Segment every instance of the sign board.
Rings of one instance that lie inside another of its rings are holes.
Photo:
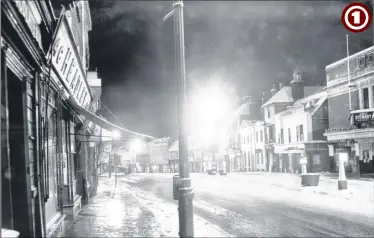
[[[374,126],[374,112],[363,112],[359,113],[355,113],[351,116],[353,116],[353,124],[358,127],[361,128],[366,128]]]
[[[274,148],[274,152],[277,153],[283,153],[287,154],[288,153],[292,154],[293,153],[303,153],[305,150],[305,144],[300,144],[298,145],[275,145]]]
[[[327,139],[330,143],[330,141],[343,140],[364,139],[362,138],[373,138],[374,136],[374,132],[373,128],[369,129],[361,130],[358,129],[341,133],[325,133],[325,136],[327,136]]]
[[[305,157],[301,158],[300,159],[300,164],[307,164],[307,158]]]
[[[339,153],[339,158],[338,156],[340,162],[341,161],[347,162],[348,160],[348,153]]]
[[[335,152],[334,151],[334,145],[328,145],[329,156],[334,156]]]
[[[86,77],[77,48],[74,42],[73,36],[70,29],[67,19],[63,16],[58,25],[57,28],[54,39],[50,54],[52,54],[52,63],[55,74],[57,74],[64,85],[66,90],[70,93],[78,104],[88,110],[92,99],[91,96],[89,86],[87,82]]]

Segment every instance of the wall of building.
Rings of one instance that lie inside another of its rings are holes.
[[[318,110],[312,117],[312,129],[313,127],[312,135],[312,139],[315,140],[326,140],[326,138],[324,135],[324,134],[326,130],[329,126],[328,113],[328,101],[326,100],[323,104]]]
[[[312,140],[312,134],[311,117],[309,113],[305,112],[303,108],[293,112],[289,112],[289,114],[284,113],[280,113],[276,115],[276,126],[277,143],[282,144],[280,139],[281,133],[281,129],[283,129],[283,138],[284,142],[283,144],[295,143],[299,142],[297,140],[296,127],[300,125],[304,125],[303,126],[304,141]],[[291,128],[291,141],[289,141],[289,134],[288,129]]]
[[[350,109],[349,106],[349,97],[348,93],[331,97],[328,98],[328,110],[329,128],[348,128],[352,125],[350,125],[349,114]],[[357,91],[353,91],[352,93],[351,91],[351,97],[352,109],[359,109],[358,97],[358,93]]]

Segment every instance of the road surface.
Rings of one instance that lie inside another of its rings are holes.
[[[297,201],[305,198],[298,197],[287,191],[273,188],[265,188],[260,184],[252,184],[231,178],[229,173],[227,177],[219,176],[211,176],[203,174],[192,174],[192,181],[195,194],[194,203],[194,209],[195,213],[233,236],[242,237],[256,236],[309,237],[343,236],[348,237],[374,237],[374,221],[370,217],[328,209],[329,204],[319,206],[309,205],[304,201]],[[133,191],[138,191],[155,196],[171,206],[178,203],[172,199],[172,174],[133,174],[120,179],[121,183],[125,183],[130,186]],[[329,202],[334,202],[334,200],[325,200]],[[342,202],[342,206],[348,206]],[[267,189],[267,193],[262,192]]]

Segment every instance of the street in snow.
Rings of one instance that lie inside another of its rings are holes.
[[[372,181],[350,181],[352,189],[336,193],[328,187],[336,184],[336,180],[325,177],[321,178],[319,189],[310,187],[300,188],[299,184],[300,180],[299,176],[290,174],[242,173],[232,173],[225,176],[212,176],[204,174],[192,174],[194,191],[195,233],[197,237],[260,236],[264,237],[273,236],[279,237],[292,236],[322,237],[327,236],[349,236],[372,237],[374,233],[374,224],[370,221],[374,218],[373,191],[363,194],[364,187],[368,189],[372,186]],[[178,236],[178,221],[177,202],[172,199],[172,174],[132,174],[119,176],[119,184],[114,188],[114,178],[100,177],[99,196],[79,215],[77,223],[70,228],[66,236],[78,237],[87,236],[158,236],[174,237]],[[87,223],[87,214],[91,214],[92,220]],[[357,200],[358,194],[368,199]]]

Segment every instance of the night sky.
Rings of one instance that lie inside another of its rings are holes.
[[[282,82],[287,85],[292,79],[292,74],[295,69],[301,69],[309,75],[306,84],[315,85],[325,82],[325,66],[346,56],[346,31],[340,20],[342,11],[349,1],[291,1],[279,2],[263,1],[259,2],[209,1],[204,2],[194,1],[185,1],[185,32],[187,80],[189,88],[197,87],[207,80],[220,80],[235,88],[238,95],[243,96],[245,91],[260,102],[263,90],[269,93],[273,83]],[[103,81],[103,91],[102,100],[128,129],[157,136],[175,136],[177,131],[176,102],[176,86],[174,72],[173,18],[162,24],[162,17],[172,9],[172,1],[116,1],[102,0],[90,1],[93,29],[90,34],[91,68],[96,68]],[[373,45],[372,27],[366,33],[350,34],[350,50],[351,54]],[[101,110],[108,120],[118,123],[107,111]]]

